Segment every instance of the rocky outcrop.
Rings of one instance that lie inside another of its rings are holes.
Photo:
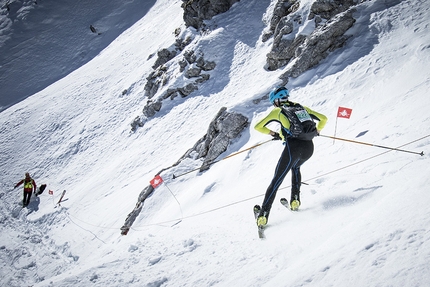
[[[199,159],[204,158],[200,171],[207,170],[226,149],[233,139],[237,138],[248,125],[248,118],[238,113],[230,112],[224,107],[222,107],[210,124],[207,133],[173,165],[163,169],[157,173],[157,175],[178,165],[184,160],[188,158]],[[127,235],[132,225],[141,211],[144,205],[144,201],[154,192],[154,187],[148,185],[140,193],[136,204],[134,208],[127,216],[123,225],[120,229],[122,235]]]
[[[161,87],[166,85],[169,81],[168,72],[168,68],[165,64],[172,59],[171,57],[173,53],[164,51],[164,52],[158,54],[159,56],[155,63],[160,63],[152,73],[147,77],[147,81],[144,88],[145,92],[145,96],[149,99],[146,105],[143,109],[143,113],[147,118],[152,117],[161,109],[163,100],[168,99],[172,100],[178,96],[182,97],[186,97],[198,89],[199,85],[209,80],[210,76],[207,72],[216,68],[216,62],[205,60],[202,52],[200,52],[198,57],[193,50],[183,52],[183,58],[179,62],[180,72],[184,73],[184,77],[190,80],[190,82],[181,87],[173,88],[168,89],[165,93],[155,100],[151,100]]]
[[[175,57],[177,53],[175,50],[171,51],[170,51],[167,49],[161,49],[161,50],[157,52],[158,57],[153,66],[152,67],[153,69],[157,69],[159,67],[163,65]]]
[[[121,232],[121,235],[127,235],[132,225],[140,213],[144,205],[144,202],[146,199],[148,197],[153,193],[154,189],[152,185],[149,185],[143,189],[139,195],[138,198],[137,202],[134,208],[127,216],[125,220],[124,225],[120,228]]]
[[[161,66],[160,66],[152,72],[150,74],[146,79],[147,81],[144,88],[145,94],[144,96],[150,99],[156,94],[160,86],[162,86],[167,83],[166,77],[167,73],[167,67],[163,65]]]
[[[210,74],[204,73],[215,69],[216,62],[205,60],[203,51],[198,54],[192,50],[186,51],[182,54],[184,58],[178,61],[179,67],[179,71],[190,81],[183,86],[174,88],[170,88],[162,95],[156,99],[152,99],[162,87],[169,83],[169,67],[168,63],[177,57],[192,41],[192,37],[181,38],[181,29],[177,28],[174,32],[175,36],[177,37],[173,47],[161,49],[157,53],[157,58],[152,67],[154,70],[146,79],[147,81],[144,88],[144,95],[148,100],[142,112],[146,118],[152,117],[161,109],[163,100],[170,99],[172,100],[178,96],[185,97],[197,90],[200,85],[210,79]],[[187,27],[201,28],[203,24],[203,20],[209,20],[214,16],[229,10],[231,6],[240,0],[183,0],[182,7],[184,11],[183,17]],[[141,118],[137,116],[131,124],[133,131],[142,126],[145,121],[135,119]]]
[[[215,159],[224,152],[225,152],[230,142],[238,136],[248,125],[248,119],[244,116],[238,113],[231,113],[227,112],[224,106],[218,113],[210,124],[206,135],[197,142],[193,148],[188,151],[188,154],[194,151],[198,153],[198,158],[205,158],[200,170],[201,171],[208,169]]]
[[[319,16],[324,19],[328,20],[343,12],[347,11],[351,7],[359,3],[359,0],[316,0],[312,5],[310,10],[309,19],[313,19]]]
[[[345,32],[354,24],[355,20],[352,15],[352,11],[348,11],[338,15],[324,25],[315,30],[315,32],[305,39],[303,43],[295,49],[295,62],[281,77],[284,81],[286,83],[289,77],[297,77],[306,71],[317,65],[320,61],[327,57],[329,53],[338,48],[342,47],[350,36],[346,36]]]
[[[273,15],[270,21],[269,27],[269,31],[263,34],[262,40],[265,42],[272,36],[273,36],[278,25],[282,20],[285,17],[294,12],[298,9],[300,2],[299,0],[278,0],[278,1],[273,11]],[[291,33],[291,31],[287,33],[286,31],[281,33],[282,34],[287,34]],[[282,28],[281,26],[278,30]]]
[[[354,10],[353,6],[363,0],[317,0],[313,2],[308,11],[303,11],[300,0],[279,0],[276,4],[267,30],[263,36],[263,42],[273,36],[273,44],[271,50],[267,55],[266,69],[272,71],[288,66],[280,77],[285,85],[290,77],[296,77],[315,66],[333,51],[343,46],[349,37],[344,34],[355,22],[353,15]],[[177,37],[176,42],[171,48],[158,51],[156,60],[153,66],[154,70],[147,78],[144,96],[148,98],[147,103],[143,109],[143,115],[148,118],[154,116],[162,107],[163,101],[168,99],[172,100],[179,96],[183,98],[198,90],[200,85],[210,79],[209,71],[215,69],[216,63],[205,59],[203,51],[185,50],[187,45],[193,41],[192,37],[181,37],[181,32],[179,28],[174,32]],[[229,10],[236,0],[189,0],[183,2],[182,6],[184,10],[184,19],[187,25],[196,28],[201,28],[202,21],[211,18],[215,15]],[[171,75],[177,74],[169,63],[175,59],[179,67],[179,71],[186,80],[180,87],[171,87],[162,94],[153,99],[163,86],[168,85]],[[135,129],[141,125],[133,121],[132,127]],[[305,19],[303,15],[309,15]],[[177,59],[180,55],[183,59]]]
[[[136,131],[138,127],[143,127],[144,125],[144,123],[140,117],[141,116],[138,116],[132,121],[131,126],[131,131],[134,132]]]
[[[276,70],[289,64],[295,62],[281,77],[286,85],[289,77],[296,77],[316,65],[323,59],[327,57],[329,53],[338,48],[343,46],[349,37],[345,36],[345,32],[354,24],[355,20],[352,14],[354,10],[351,7],[357,4],[359,0],[317,0],[311,5],[307,20],[302,18],[303,12],[298,13],[300,6],[300,1],[296,0],[279,0],[275,7],[268,31],[264,36],[262,40],[266,40],[273,35],[273,45],[271,50],[267,55],[267,61],[266,68],[271,71]],[[304,21],[313,20],[314,30],[307,34],[299,33],[298,28],[303,27]]]
[[[233,4],[241,0],[183,0],[182,7],[184,11],[183,18],[187,27],[193,27],[197,29],[201,28],[204,20],[210,20],[214,16],[224,12],[228,11]]]
[[[157,112],[159,112],[162,106],[162,102],[159,100],[156,101],[148,100],[146,105],[145,106],[142,111],[143,115],[147,118],[153,117]],[[144,125],[139,125],[139,127],[142,127]]]

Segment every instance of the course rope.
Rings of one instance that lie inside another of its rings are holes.
[[[143,228],[153,226],[171,227],[177,224],[183,220],[199,216],[210,213],[242,203],[264,196],[264,192],[263,194],[258,195],[241,200],[217,207],[209,210],[179,218],[174,219],[155,223],[147,224],[142,225],[137,227],[131,227],[129,228],[135,231],[144,231],[140,228]],[[389,150],[367,158],[362,160],[325,173],[305,180],[306,181],[311,181],[328,175],[359,164],[383,155],[390,152],[395,151],[395,149]],[[78,225],[70,218],[72,217],[76,220],[91,226],[103,229],[120,229],[117,227],[112,227],[95,225],[84,221],[77,218],[73,216],[66,212],[67,217],[75,224]],[[430,137],[430,134],[405,144],[396,148],[400,148],[422,140],[426,138]],[[286,187],[279,188],[279,190],[288,188],[291,186],[284,186]],[[171,224],[167,226],[166,224]],[[173,225],[170,223],[174,223]]]
[[[144,225],[137,227],[130,227],[135,231],[142,231],[137,229],[138,228],[160,225],[178,221],[181,220],[195,217],[216,211],[222,209],[258,198],[264,196],[264,193],[259,195],[248,198],[238,201],[225,205],[192,215],[186,216],[181,219],[174,219],[162,222],[151,224]],[[339,171],[353,166],[383,155],[390,152],[395,151],[395,149],[389,150],[367,158],[362,160],[345,166],[328,172],[314,177],[306,180],[306,181],[310,181]],[[405,144],[396,148],[400,148],[422,140],[430,136],[430,134]],[[292,186],[288,186],[277,189],[279,190],[284,189]]]

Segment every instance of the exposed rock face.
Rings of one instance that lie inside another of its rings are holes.
[[[161,109],[162,105],[161,101],[157,101],[153,102],[154,101],[149,100],[146,105],[143,109],[143,114],[148,118],[149,118],[155,115]],[[144,125],[139,125],[139,127],[142,127]]]
[[[135,117],[135,118],[131,124],[131,131],[134,132],[136,131],[138,127],[142,127],[144,126],[144,122],[141,120],[140,116],[139,116]]]
[[[201,72],[214,70],[217,64],[212,61],[208,61],[203,58],[203,51],[198,56],[192,49],[181,54],[185,57],[178,62],[180,68],[179,72],[184,73],[185,78],[191,80],[182,87],[172,88],[168,89],[165,94],[153,101],[149,100],[143,110],[144,116],[148,118],[153,116],[162,108],[162,101],[169,98],[172,100],[178,96],[185,97],[197,90],[199,85],[209,80],[211,75]],[[168,63],[173,59],[189,45],[193,41],[192,37],[187,37],[184,39],[180,37],[181,29],[177,28],[174,32],[177,38],[173,48],[169,49],[165,48],[158,51],[156,60],[153,66],[154,71],[147,77],[147,81],[144,88],[145,94],[143,95],[149,99],[154,97],[161,87],[167,85],[169,81],[168,70]],[[192,27],[199,29],[203,24],[203,20],[208,20],[218,14],[228,11],[233,4],[240,0],[183,0],[182,8],[185,10],[183,16],[187,27]],[[133,131],[142,126],[142,124],[135,121],[131,124]]]
[[[147,118],[152,117],[162,108],[162,101],[169,98],[172,100],[178,96],[185,97],[197,90],[199,85],[210,79],[210,75],[202,72],[205,71],[209,71],[215,69],[217,63],[205,60],[202,52],[198,57],[193,50],[183,52],[183,59],[179,61],[180,71],[178,72],[184,72],[184,76],[192,81],[181,87],[168,89],[161,97],[154,101],[148,101],[146,105],[143,109],[143,113]],[[162,86],[166,85],[169,79],[167,75],[168,69],[166,63],[172,59],[170,57],[175,53],[168,52],[168,49],[163,49],[161,53],[158,53],[159,57],[155,62],[159,64],[155,70],[147,77],[147,81],[144,88],[145,92],[145,97],[152,99]]]
[[[282,19],[283,18],[291,13],[296,11],[299,6],[300,1],[298,0],[278,0],[277,4],[275,6],[269,27],[269,32],[264,34],[263,37],[263,42],[267,41],[273,35],[278,24]],[[282,34],[287,34],[291,33],[291,31],[287,33],[286,32]]]
[[[121,232],[121,235],[127,235],[127,232],[128,234],[130,228],[140,213],[143,207],[145,199],[151,195],[153,193],[154,189],[151,185],[148,185],[147,187],[143,189],[139,195],[138,200],[135,207],[127,216],[125,220],[124,225],[120,228]]]
[[[163,169],[156,174],[158,175],[167,170],[178,165],[185,159],[191,157],[192,154],[197,154],[197,158],[206,157],[200,169],[202,171],[209,169],[210,166],[218,156],[225,152],[232,139],[238,137],[243,130],[248,126],[248,119],[244,116],[240,114],[227,111],[224,106],[217,114],[213,121],[210,123],[207,134],[202,138],[175,163],[171,166]],[[147,187],[143,189],[139,195],[137,202],[134,208],[127,216],[121,230],[121,235],[127,235],[132,225],[141,211],[144,205],[144,201],[154,192],[154,188],[150,184]]]
[[[288,77],[296,77],[316,65],[332,51],[342,46],[348,38],[345,33],[355,22],[352,16],[353,9],[351,7],[357,4],[360,0],[318,0],[314,2],[310,8],[308,19],[302,19],[302,13],[294,13],[300,8],[300,1],[296,0],[279,0],[274,9],[273,16],[270,23],[269,32],[264,35],[263,39],[265,40],[273,34],[274,39],[272,49],[267,55],[267,63],[266,68],[269,70],[276,70],[287,65],[294,60],[294,64],[282,75],[285,85],[288,81]],[[297,33],[297,28],[307,20],[314,20],[314,30],[309,35]]]
[[[159,67],[150,74],[146,79],[147,81],[144,88],[145,92],[145,96],[149,99],[151,99],[156,93],[161,85],[164,85],[165,83],[167,69],[164,65]]]
[[[181,6],[184,10],[183,18],[187,27],[193,27],[197,29],[201,28],[204,20],[209,20],[214,16],[224,12],[228,11],[233,4],[241,0],[183,0],[184,3]]]
[[[318,15],[327,20],[328,20],[341,13],[347,11],[350,7],[355,5],[359,3],[359,0],[317,0],[312,4],[309,19],[313,19],[317,15]]]
[[[352,7],[364,0],[315,0],[306,12],[300,6],[300,0],[278,0],[274,8],[273,15],[270,21],[268,31],[263,37],[263,42],[273,36],[273,43],[271,51],[267,55],[266,68],[271,71],[289,65],[281,77],[283,84],[287,84],[290,77],[297,77],[316,65],[333,51],[343,46],[349,37],[344,34],[355,22]],[[149,100],[143,110],[144,117],[153,117],[162,107],[163,100],[169,99],[174,100],[177,96],[186,97],[198,89],[200,85],[210,79],[210,74],[204,72],[215,70],[216,62],[204,60],[204,51],[184,50],[193,40],[192,36],[182,37],[179,27],[175,32],[177,39],[170,49],[162,49],[156,53],[158,57],[153,66],[154,70],[147,78],[147,82],[144,88],[146,98],[152,99],[162,87],[168,85],[171,75],[176,74],[171,69],[171,61],[175,59],[179,67],[179,71],[188,80],[179,87],[171,87],[162,95],[155,99]],[[184,19],[187,26],[191,26],[198,29],[202,27],[203,20],[210,19],[215,15],[225,12],[239,0],[183,0]],[[140,124],[133,123],[132,128],[136,129]],[[180,55],[183,59],[176,59]],[[308,15],[306,20],[303,15]],[[302,26],[306,24],[306,30]]]
[[[155,69],[166,63],[175,57],[177,53],[175,52],[177,51],[170,51],[167,49],[163,49],[157,52],[158,57],[152,68]]]
[[[225,151],[233,139],[237,138],[248,125],[248,118],[241,114],[233,112],[228,112],[226,107],[222,107],[209,125],[207,132],[201,139],[196,142],[194,146],[190,149],[172,166],[161,170],[164,171],[179,164],[186,158],[191,158],[196,159],[205,158],[200,170],[201,171],[208,169],[215,159]],[[137,118],[135,120],[136,124],[139,124],[141,120]]]
[[[343,46],[349,37],[343,34],[354,24],[355,20],[352,16],[352,11],[348,11],[338,15],[324,25],[316,29],[303,43],[303,44],[296,48],[295,55],[296,60],[292,66],[280,78],[287,81],[289,77],[297,77],[309,69],[317,65],[322,60],[328,56],[330,52]]]
[[[240,134],[248,125],[248,118],[241,114],[227,111],[226,107],[222,107],[210,124],[206,135],[196,142],[194,146],[186,152],[174,166],[178,164],[186,158],[192,158],[194,159],[205,158],[200,170],[201,171],[207,170],[217,157],[227,150],[227,148],[233,139],[237,138]]]
[[[225,152],[231,140],[239,136],[242,131],[248,126],[248,119],[244,116],[240,114],[227,112],[224,106],[218,113],[215,118],[211,123],[208,129],[207,133],[195,147],[200,157],[206,157],[200,171],[209,169],[211,163],[221,154]]]

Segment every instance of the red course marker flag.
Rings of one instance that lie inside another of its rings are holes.
[[[344,118],[345,118],[349,119],[351,115],[352,111],[352,109],[343,107],[339,107],[338,110],[338,112],[337,117]]]
[[[160,175],[156,175],[150,182],[150,183],[154,189],[155,188],[158,187],[162,182],[163,184],[163,180]]]
[[[52,195],[53,195],[53,191],[51,190],[49,190],[49,194]]]

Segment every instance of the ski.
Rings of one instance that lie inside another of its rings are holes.
[[[280,201],[281,204],[289,210],[292,211],[288,201],[286,198],[281,198]]]
[[[38,196],[41,195],[46,188],[47,185],[46,184],[42,184],[34,194],[36,195],[34,196]]]
[[[58,201],[56,205],[57,206],[55,207],[60,206],[62,205],[59,203],[61,203],[66,192],[66,190],[64,190],[61,195],[59,200]]]
[[[286,198],[281,198],[280,200],[281,204],[287,208],[287,209],[293,213],[296,213],[298,210],[298,206],[297,209],[292,209],[291,206]]]
[[[264,239],[266,238],[264,232],[264,226],[258,226],[258,234],[260,239]]]
[[[264,228],[264,226],[258,226],[257,224],[258,228],[258,235],[260,239],[265,239]],[[253,209],[254,213],[254,217],[256,221],[257,219],[257,218],[260,212],[261,207],[259,205],[255,205]]]

